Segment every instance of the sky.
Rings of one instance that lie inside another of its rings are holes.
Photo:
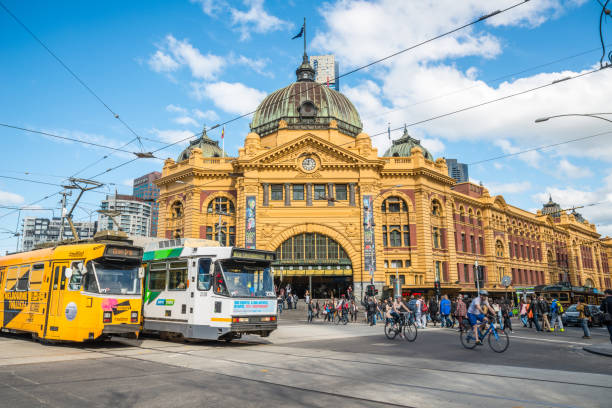
[[[142,147],[133,141],[121,152],[0,126],[3,159],[0,165],[0,252],[14,251],[23,216],[60,216],[58,192],[69,176],[93,178],[106,184],[97,191],[86,193],[73,217],[77,220],[95,219],[100,200],[113,191],[130,195],[132,179],[163,167],[161,159],[141,159],[100,175],[134,157],[131,152],[160,150],[156,156],[176,158],[187,142],[164,148],[167,144],[187,138],[208,127],[254,110],[266,95],[295,81],[295,70],[301,61],[303,41],[294,39],[306,17],[309,55],[334,53],[342,74],[521,1],[517,0],[340,0],[327,2],[255,0],[233,1],[195,0],[155,1],[0,1],[45,44],[97,97],[82,85],[0,6],[0,123],[120,149],[134,137],[129,128],[142,138]],[[602,52],[599,34],[600,6],[596,0],[532,0],[516,8],[340,79],[340,90],[358,107],[366,134],[377,135],[372,141],[381,154],[391,144],[384,131],[409,125],[408,131],[437,157],[455,158],[469,165],[470,180],[484,183],[492,195],[501,194],[509,204],[535,212],[550,196],[563,207],[597,204],[579,210],[604,235],[612,235],[612,132],[612,124],[592,118],[563,117],[536,124],[535,118],[571,113],[609,112],[612,70],[602,70],[504,100],[415,125],[411,124],[598,69]],[[249,131],[250,115],[225,126],[225,149],[234,156]],[[536,147],[554,144],[599,133],[604,135],[504,158],[487,160]],[[604,42],[612,44],[612,19],[604,19]],[[208,136],[219,140],[221,131],[214,129]],[[392,139],[401,136],[401,130],[392,132]]]

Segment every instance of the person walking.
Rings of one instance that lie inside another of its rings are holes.
[[[530,328],[532,328],[532,322],[535,326],[537,331],[540,332],[541,328],[539,322],[539,315],[538,311],[539,309],[538,302],[535,296],[532,296],[529,304],[528,315],[530,319],[529,321],[530,325]]]
[[[311,303],[310,302],[310,294],[309,290],[306,290],[305,293],[305,297],[304,297],[306,305],[307,304]]]
[[[579,320],[580,320],[584,335],[583,336],[584,339],[591,339],[590,332],[588,325],[590,320],[590,311],[587,306],[584,302],[584,298],[581,297],[577,302],[576,309],[579,313]]]
[[[601,306],[600,304],[600,309],[604,314],[603,318],[603,322],[606,326],[610,335],[610,340],[612,344],[612,289],[606,289],[605,291],[606,297],[602,301]]]
[[[351,322],[357,322],[357,318],[358,308],[356,303],[355,302],[354,298],[352,298],[350,302],[350,310]]]
[[[549,314],[550,307],[548,303],[542,295],[540,296],[539,305],[542,318],[542,329],[545,333],[546,332],[550,331]]]
[[[554,332],[556,323],[558,323],[559,329],[562,333],[564,330],[562,319],[562,314],[564,311],[562,304],[555,298],[553,298],[550,305],[551,314],[550,329],[551,332]]]
[[[521,299],[520,306],[520,319],[523,324],[523,327],[527,327],[528,323],[528,304],[522,300]]]
[[[510,330],[511,333],[513,333],[511,320],[510,316],[512,305],[511,305],[509,300],[508,299],[504,299],[501,305],[501,313],[503,324],[504,331],[506,329]]]
[[[467,316],[467,307],[463,299],[461,294],[459,294],[457,298],[456,303],[455,315],[458,322],[459,327],[458,330],[462,332],[464,329],[464,320]]]
[[[420,320],[422,330],[427,328],[428,306],[427,303],[424,297],[420,295],[419,301],[420,299]],[[419,320],[418,316],[417,315],[417,320]]]
[[[435,328],[438,319],[439,305],[435,298],[432,297],[429,302],[429,306],[428,304],[430,318]]]
[[[449,300],[447,295],[443,295],[440,304],[441,327],[447,327],[449,328],[453,326],[451,321],[449,317],[451,313],[451,301]]]
[[[314,309],[314,305],[311,299],[309,299],[307,303],[307,319],[308,323],[312,323],[312,322],[314,315],[315,310]]]
[[[316,318],[320,318],[321,306],[318,299],[317,298],[315,305],[315,316]]]
[[[451,311],[450,315],[451,321],[451,326],[449,327],[454,327],[456,322],[456,301],[455,297],[450,299],[451,303]]]

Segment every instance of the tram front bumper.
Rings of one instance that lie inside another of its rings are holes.
[[[233,332],[240,333],[248,333],[269,332],[275,330],[277,327],[277,321],[273,322],[266,322],[244,323],[232,323],[229,329]]]
[[[122,323],[122,324],[105,325],[102,334],[122,334],[135,333],[141,331],[141,326],[138,324],[126,324]]]

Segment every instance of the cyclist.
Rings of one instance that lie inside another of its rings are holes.
[[[492,310],[492,308],[488,301],[488,292],[485,290],[481,290],[478,297],[474,298],[471,302],[467,312],[467,316],[473,329],[474,338],[476,339],[476,344],[480,345],[482,344],[478,335],[479,322],[484,323],[489,322],[484,312],[483,307],[486,306],[487,310]]]

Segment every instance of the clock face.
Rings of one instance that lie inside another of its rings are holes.
[[[303,169],[307,171],[311,171],[315,169],[316,165],[316,161],[312,158],[308,157],[309,158],[305,158],[302,162],[302,165]]]

